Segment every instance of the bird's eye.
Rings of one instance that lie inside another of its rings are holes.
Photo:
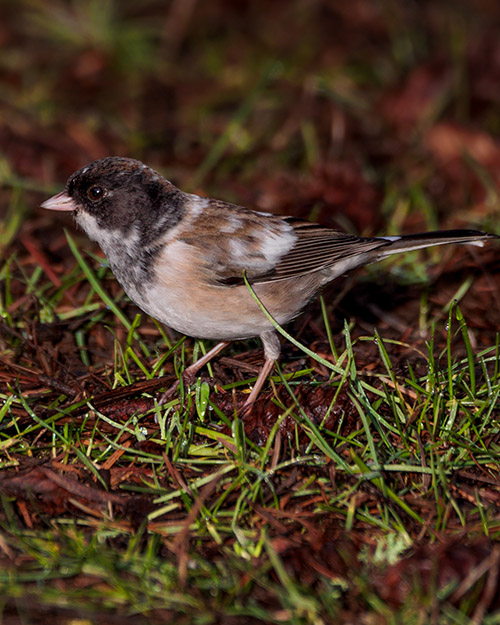
[[[99,200],[103,197],[105,193],[103,188],[95,185],[90,187],[87,191],[87,195],[90,200],[94,202]]]

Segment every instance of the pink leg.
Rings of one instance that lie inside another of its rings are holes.
[[[266,359],[264,364],[255,383],[251,392],[244,404],[244,409],[250,407],[254,402],[260,392],[263,385],[271,371],[275,363],[275,359]]]
[[[192,383],[198,371],[231,342],[229,341],[222,341],[216,345],[203,356],[194,363],[185,369],[182,375],[183,379],[188,385]],[[163,403],[172,396],[180,384],[180,380],[177,380],[162,396],[159,401],[160,405]]]
[[[263,367],[260,372],[252,390],[245,403],[243,408],[244,414],[248,414],[262,387],[280,354],[280,343],[275,331],[267,331],[260,335],[264,347],[265,361]]]

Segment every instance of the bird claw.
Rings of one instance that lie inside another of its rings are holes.
[[[180,385],[180,379],[174,382],[162,395],[159,400],[159,405],[166,403],[170,399],[171,399],[179,387]],[[187,370],[182,374],[182,379],[184,388],[189,388],[194,382],[196,378],[196,373],[191,372]]]
[[[250,417],[252,413],[252,411],[255,405],[255,402],[250,402],[246,401],[243,405],[239,411],[238,416],[241,421],[243,421]]]

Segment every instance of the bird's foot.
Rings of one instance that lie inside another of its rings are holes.
[[[159,404],[161,405],[165,403],[171,399],[177,391],[180,385],[181,381],[179,378],[163,393],[159,400]],[[183,372],[182,376],[182,380],[183,384],[184,388],[189,388],[195,381],[196,377],[196,373],[188,370],[189,368]]]
[[[249,403],[250,402],[246,401],[238,412],[238,418],[242,421],[244,421],[250,417],[252,413],[252,409],[254,408],[254,402]]]

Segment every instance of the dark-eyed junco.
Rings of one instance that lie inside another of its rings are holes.
[[[191,336],[220,341],[209,353],[185,371],[190,378],[231,340],[260,336],[264,347],[265,363],[245,404],[253,403],[280,352],[280,343],[273,327],[251,295],[243,279],[244,271],[260,300],[279,324],[285,324],[298,315],[321,287],[350,270],[400,252],[451,243],[483,244],[485,240],[499,237],[476,230],[453,230],[403,236],[357,237],[293,217],[285,217],[254,211],[219,200],[201,197],[183,192],[145,164],[128,158],[108,157],[91,163],[73,174],[68,180],[65,190],[44,202],[41,206],[52,210],[72,211],[76,221],[93,240],[97,241],[109,260],[112,271],[130,298],[146,313],[178,331]]]

